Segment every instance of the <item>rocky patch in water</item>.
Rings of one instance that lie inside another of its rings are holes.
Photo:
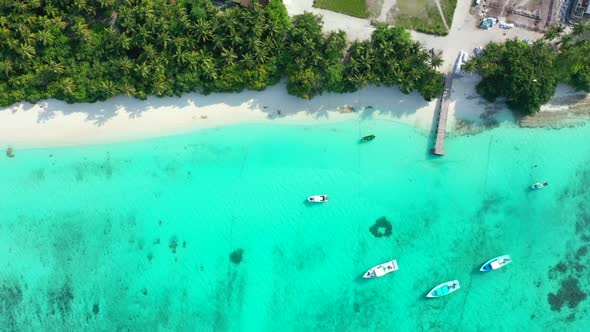
[[[94,305],[93,303],[92,311],[94,315],[98,315],[100,311],[100,309],[99,304],[95,303]]]
[[[575,258],[578,259],[579,259],[584,256],[588,253],[588,248],[587,246],[583,246],[579,248],[575,255]]]
[[[387,237],[391,236],[393,227],[392,226],[391,222],[390,222],[384,217],[380,217],[369,229],[369,230],[374,237],[378,238],[383,237]]]
[[[172,253],[176,254],[178,245],[178,239],[175,237],[177,236],[172,236],[169,240],[169,244],[168,246],[170,249]]]
[[[21,286],[17,282],[11,281],[2,281],[0,284],[0,330],[15,330],[17,321],[18,308],[23,299],[23,292]]]
[[[71,305],[74,298],[74,294],[70,284],[67,280],[60,288],[48,291],[49,306],[53,315],[59,312],[61,315],[63,317],[69,314],[71,310]]]
[[[242,248],[239,248],[235,250],[230,254],[230,261],[236,265],[240,264],[243,258],[243,252],[244,252]]]
[[[572,277],[569,277],[561,281],[561,286],[557,293],[555,294],[552,293],[548,294],[548,301],[553,311],[561,311],[562,307],[565,305],[572,309],[577,307],[579,303],[586,299],[587,295],[580,289],[578,280]]]
[[[548,275],[550,280],[551,278],[552,280],[556,279],[559,275],[561,275],[567,272],[568,268],[568,267],[565,262],[560,262],[552,268],[550,270]]]

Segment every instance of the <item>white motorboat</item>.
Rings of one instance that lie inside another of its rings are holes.
[[[546,182],[538,182],[531,185],[532,190],[533,189],[541,189],[546,187],[550,183]]]
[[[449,281],[438,285],[431,290],[426,296],[426,297],[431,298],[435,298],[445,296],[450,294],[460,289],[460,286],[458,280],[452,280],[454,281]]]
[[[328,195],[312,195],[314,196],[309,196],[307,200],[310,202],[316,203],[320,203],[327,202],[328,200]]]
[[[503,267],[508,264],[512,262],[512,258],[508,255],[504,255],[491,259],[481,266],[480,271],[487,271],[496,270]]]
[[[381,277],[385,275],[394,271],[397,271],[399,268],[396,260],[392,260],[392,261],[387,262],[376,266],[370,269],[365,273],[363,277],[366,278],[376,278]]]

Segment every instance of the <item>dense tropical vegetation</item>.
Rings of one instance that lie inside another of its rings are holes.
[[[543,104],[548,102],[553,95],[558,82],[570,84],[578,90],[590,92],[590,35],[590,24],[577,24],[571,33],[564,34],[564,28],[557,25],[548,31],[543,39],[530,43],[516,39],[508,40],[503,43],[490,43],[484,49],[483,54],[467,62],[463,68],[467,71],[476,72],[482,76],[482,80],[477,84],[477,91],[486,99],[492,101],[499,97],[505,97],[508,105],[517,112],[524,114],[531,114],[537,112]]]
[[[325,91],[343,92],[352,91],[369,84],[399,86],[403,92],[418,91],[428,100],[442,93],[442,75],[434,70],[441,60],[424,51],[403,29],[379,27],[370,41],[354,43],[348,51],[344,32],[336,32],[326,35],[321,32],[321,19],[308,13],[290,19],[281,1],[272,1],[264,8],[258,5],[247,8],[230,6],[216,7],[208,0],[0,0],[0,105],[4,106],[23,100],[32,102],[51,97],[71,102],[92,102],[123,94],[145,99],[148,95],[169,96],[196,91],[203,93],[223,91],[260,90],[286,77],[289,93],[305,98],[310,98]]]
[[[397,86],[402,92],[407,94],[415,90],[419,92],[426,100],[430,100],[442,94],[444,87],[444,75],[433,69],[442,65],[443,61],[439,56],[432,54],[421,48],[420,44],[412,40],[409,33],[402,28],[388,28],[384,26],[377,26],[369,41],[355,42],[351,45],[345,69],[345,84],[353,89],[370,85]]]
[[[430,100],[442,94],[445,77],[434,69],[442,64],[442,59],[422,49],[419,43],[412,41],[409,33],[402,28],[378,26],[368,41],[357,41],[351,44],[347,53],[345,52],[346,44],[344,32],[331,33],[326,36],[321,33],[322,23],[319,17],[307,13],[293,18],[293,25],[287,36],[287,64],[286,68],[287,86],[289,93],[308,99],[324,91],[339,92],[351,92],[370,85],[397,86],[404,94],[417,90],[426,100]]]
[[[123,1],[107,0],[29,0],[29,1],[0,1],[0,104],[5,105],[24,99],[33,102],[43,98],[54,97],[71,102],[87,102],[104,99],[120,94],[129,94],[143,99],[148,95],[174,95],[197,90],[205,93],[213,91],[239,91],[245,88],[258,90],[275,83],[280,79],[284,35],[289,27],[289,19],[279,1],[264,8],[255,6],[247,10],[234,9],[221,12],[206,0],[179,0],[175,3],[168,0],[127,0]]]

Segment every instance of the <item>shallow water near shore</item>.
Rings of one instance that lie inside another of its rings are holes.
[[[415,129],[400,123],[370,120],[307,126],[244,125],[205,130],[185,135],[120,144],[15,151],[15,158],[0,157],[0,331],[120,331],[386,331],[517,331],[584,331],[590,324],[590,267],[590,189],[590,125],[556,130],[519,128],[506,125],[475,135],[448,137],[445,157],[434,157],[428,154],[429,138]],[[363,280],[362,275],[369,267],[396,258],[401,270],[376,280]],[[462,289],[441,299],[424,299],[425,294],[438,283],[458,278]],[[478,268],[489,258],[510,253],[513,263],[498,271],[480,273]],[[382,216],[392,223],[392,236],[375,237],[368,229]],[[305,198],[312,194],[330,194],[327,204],[306,205]],[[550,181],[547,189],[532,191],[529,186],[536,181]],[[370,143],[359,143],[359,138],[372,133],[378,137]]]

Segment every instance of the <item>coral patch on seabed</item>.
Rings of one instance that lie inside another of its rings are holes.
[[[23,300],[23,291],[21,286],[15,281],[10,281],[0,280],[0,330],[4,330],[4,327],[14,327],[16,324],[22,300]]]
[[[385,217],[381,217],[369,228],[370,232],[377,238],[384,237],[389,237],[392,233],[392,224]]]
[[[94,315],[98,315],[100,311],[100,309],[99,304],[93,304],[93,306],[92,311]]]
[[[66,281],[60,288],[49,290],[48,293],[49,306],[51,309],[51,315],[59,314],[63,317],[70,314],[73,300],[74,300],[74,293],[71,285],[69,281]]]
[[[235,264],[237,265],[240,264],[243,258],[243,249],[239,248],[235,250],[230,254],[230,261]]]
[[[555,311],[560,311],[566,303],[568,307],[572,309],[577,307],[579,303],[586,299],[587,295],[580,289],[578,280],[572,277],[570,277],[561,281],[561,287],[556,295],[552,293],[548,294],[548,300],[552,310]]]
[[[169,241],[169,245],[168,245],[172,253],[176,254],[178,245],[178,241],[176,237],[174,236],[172,237],[171,237]]]

